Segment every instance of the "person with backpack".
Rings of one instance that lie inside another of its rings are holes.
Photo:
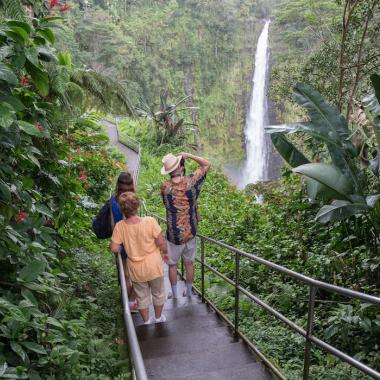
[[[93,230],[98,238],[103,239],[111,238],[116,223],[122,220],[123,216],[121,210],[120,210],[118,201],[121,194],[125,192],[136,192],[132,175],[128,172],[121,172],[117,179],[115,191],[100,211],[93,223]],[[138,307],[135,294],[134,295],[132,284],[128,276],[128,273],[126,269],[127,254],[123,246],[120,254],[121,254],[124,269],[126,285],[127,287],[129,299],[130,300],[129,304],[131,311],[137,311],[137,307]]]
[[[123,219],[123,215],[120,209],[119,204],[119,199],[120,195],[126,192],[131,192],[135,193],[135,188],[133,178],[130,172],[121,172],[117,180],[116,184],[115,193],[111,197],[111,220],[112,232],[114,229],[116,224]],[[138,306],[131,281],[128,275],[127,266],[127,253],[125,250],[124,246],[123,246],[120,253],[122,259],[129,300],[129,306],[131,311],[137,311]]]
[[[138,303],[138,309],[145,324],[165,322],[166,318],[162,311],[166,298],[164,282],[163,261],[167,263],[168,259],[167,244],[162,234],[161,229],[156,219],[152,217],[138,217],[138,211],[140,202],[137,196],[134,192],[124,192],[118,197],[119,206],[124,218],[115,225],[112,236],[110,248],[112,252],[116,255],[120,254],[123,246],[128,253],[127,260],[127,272],[132,281],[133,287],[137,297]],[[149,319],[149,306],[152,299],[155,316]]]

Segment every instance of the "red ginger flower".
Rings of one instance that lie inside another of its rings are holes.
[[[84,190],[85,188],[86,190],[90,188],[90,184],[88,183],[87,182],[84,186]]]
[[[41,124],[38,122],[35,123],[35,127],[39,132],[43,132],[43,128]]]
[[[61,12],[66,12],[70,10],[70,8],[68,4],[66,2],[60,9]]]
[[[48,2],[48,6],[50,9],[53,8],[57,7],[61,5],[60,2],[60,0],[49,0]]]
[[[23,211],[20,211],[17,215],[16,213],[15,219],[16,223],[21,223],[25,221],[28,217],[29,216],[27,212]]]
[[[82,184],[87,178],[87,176],[84,174],[79,177],[79,180]]]
[[[47,218],[44,223],[45,226],[52,225],[52,219],[51,218]]]

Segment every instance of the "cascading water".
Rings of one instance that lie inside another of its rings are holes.
[[[267,112],[268,108],[266,95],[268,66],[269,57],[268,48],[268,37],[270,20],[266,21],[258,40],[255,58],[255,67],[253,81],[253,88],[248,116],[246,122],[245,134],[246,140],[246,161],[239,187],[244,187],[249,183],[254,183],[268,179],[268,163],[271,151],[271,147],[268,138],[265,134],[264,127],[267,123]]]

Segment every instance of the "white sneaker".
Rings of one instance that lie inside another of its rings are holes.
[[[155,319],[156,318],[153,317],[149,318],[145,323],[144,321],[144,325],[148,325],[154,323],[155,321]]]
[[[155,323],[159,323],[166,322],[167,320],[166,316],[163,314],[161,314],[161,317],[157,319],[156,317],[155,319]]]

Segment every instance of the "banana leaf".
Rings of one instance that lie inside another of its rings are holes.
[[[323,131],[326,133],[338,144],[342,143],[350,140],[350,132],[347,125],[347,121],[345,119],[336,108],[325,100],[320,93],[315,90],[310,86],[303,83],[298,83],[294,89],[294,95],[296,102],[307,110],[312,124],[315,129]]]
[[[304,164],[311,163],[291,142],[290,143],[282,133],[272,133],[271,138],[272,142],[275,147],[284,160],[293,168]]]
[[[339,112],[334,106],[329,103],[315,90],[311,87],[303,83],[295,85],[294,92],[295,99],[300,106],[306,108],[310,118],[310,125],[315,131],[314,135],[316,138],[318,132],[325,137],[322,141],[325,141],[330,154],[333,165],[337,167],[355,185],[355,192],[362,193],[362,185],[359,179],[358,171],[352,159],[359,154],[349,138],[351,138],[346,119]],[[327,142],[326,138],[327,137],[335,143]]]
[[[318,139],[323,141],[327,144],[335,145],[336,146],[340,146],[340,143],[331,137],[328,130],[315,128],[314,124],[308,123],[298,123],[284,124],[269,126],[265,128],[266,133],[270,134],[285,133],[290,133],[303,132],[308,134]]]
[[[361,214],[369,211],[371,209],[367,205],[359,203],[353,203],[346,201],[340,200],[336,200],[330,205],[326,205],[321,208],[317,214],[315,219],[322,223],[333,222],[343,220],[349,217],[357,214]]]
[[[339,169],[332,165],[320,163],[309,163],[297,167],[293,169],[293,172],[303,175],[316,181],[320,183],[328,189],[331,194],[337,193],[336,195],[338,199],[344,199],[349,200],[349,196],[353,193],[354,189],[352,183],[348,177],[343,173]]]

